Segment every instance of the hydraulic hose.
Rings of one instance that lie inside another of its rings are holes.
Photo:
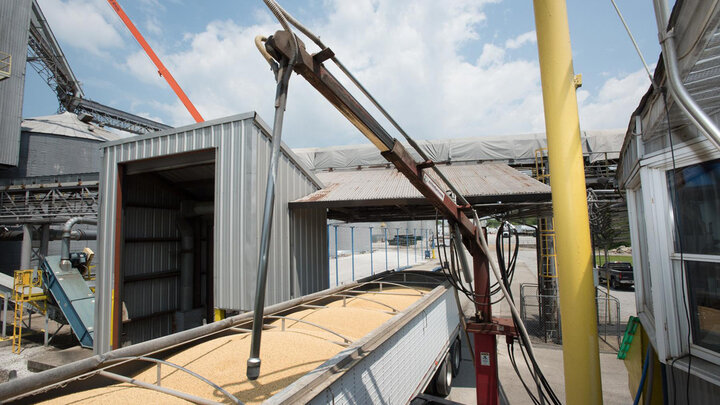
[[[634,400],[633,405],[638,405],[640,400],[641,395],[642,395],[646,377],[647,376],[648,366],[650,362],[651,352],[651,347],[649,344],[648,348],[643,365],[642,373],[638,388]]]

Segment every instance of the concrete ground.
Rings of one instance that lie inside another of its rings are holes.
[[[616,352],[608,345],[602,345],[600,356],[604,404],[626,404],[633,401],[628,388],[627,372],[623,362],[616,358]],[[533,347],[539,366],[558,397],[564,402],[565,396],[564,387],[563,354],[561,345],[542,343],[534,343]],[[504,338],[499,338],[498,343],[498,369],[499,379],[509,404],[523,404],[531,402],[521,382],[511,364]],[[449,399],[462,404],[474,404],[476,399],[474,371],[467,343],[463,338],[464,357],[460,374],[455,380]],[[514,278],[511,288],[516,301],[520,295],[520,284],[525,283],[537,283],[536,257],[535,248],[520,248]],[[611,295],[617,297],[620,302],[621,318],[624,324],[630,314],[635,314],[634,291],[619,291],[611,290]],[[533,381],[516,344],[515,345],[516,358],[523,378],[529,386]],[[493,306],[493,316],[511,317],[510,308],[506,300]],[[472,303],[464,298],[463,309],[469,317],[474,311]]]
[[[611,328],[608,332],[607,343],[600,341],[601,349],[600,357],[604,404],[625,404],[633,401],[628,389],[627,372],[622,361],[616,358],[616,349],[618,345],[615,329]],[[376,273],[386,270],[386,256],[384,242],[373,243],[372,260],[369,252],[357,253],[352,257],[348,255],[339,257],[337,265],[338,280],[340,284],[371,275],[371,268]],[[562,348],[559,344],[535,343],[534,348],[537,360],[546,378],[562,401],[565,399]],[[499,377],[504,392],[510,404],[523,404],[532,402],[511,365],[505,340],[501,337],[498,341],[498,355]],[[454,381],[452,391],[448,399],[463,404],[474,404],[476,399],[474,371],[466,340],[463,336],[463,348],[464,352],[461,372]],[[439,266],[439,259],[425,260],[419,243],[416,250],[414,246],[388,246],[387,255],[387,268],[391,269],[411,265],[415,269],[433,270]],[[521,247],[519,251],[514,280],[511,287],[513,296],[519,301],[521,284],[537,284],[537,272],[536,251],[534,247]],[[620,318],[619,333],[622,334],[629,315],[636,315],[634,290],[610,290],[610,295],[620,302]],[[505,300],[493,305],[493,315],[500,317],[511,317],[509,304]],[[525,383],[532,384],[532,379],[522,360],[518,360]],[[336,265],[334,258],[330,258],[330,285],[335,286]],[[472,315],[473,307],[469,300],[465,299],[463,305],[467,315]],[[521,241],[523,246],[534,244],[533,238],[525,238]],[[522,358],[516,343],[516,357]],[[489,245],[494,258],[495,246]],[[495,280],[491,273],[491,282]]]

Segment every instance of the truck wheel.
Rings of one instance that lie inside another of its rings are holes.
[[[438,395],[442,397],[446,397],[450,393],[453,376],[451,360],[449,352],[445,357],[445,359],[441,365],[436,373],[434,380],[435,391]]]
[[[611,278],[610,285],[611,283],[611,288],[617,290],[619,286],[619,285],[616,279],[615,278]]]
[[[453,377],[455,377],[459,374],[462,358],[462,353],[461,342],[459,338],[456,338],[451,347],[449,352],[451,360],[452,369]]]

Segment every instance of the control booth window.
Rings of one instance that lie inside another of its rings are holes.
[[[667,173],[670,198],[674,202],[676,222],[674,232],[674,253],[683,255],[690,310],[693,343],[716,352],[720,353],[720,159],[671,170]]]

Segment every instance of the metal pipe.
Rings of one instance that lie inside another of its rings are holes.
[[[273,125],[272,152],[270,167],[268,172],[260,247],[256,288],[250,356],[247,361],[247,369],[246,374],[249,380],[255,380],[259,377],[261,361],[259,357],[263,322],[263,310],[265,302],[265,295],[267,276],[268,257],[275,196],[275,182],[277,175],[280,151],[283,119],[287,100],[288,85],[293,66],[285,60],[279,70],[279,78],[277,86],[275,106],[275,116]]]
[[[674,28],[667,30],[668,18],[668,10],[666,1],[662,0],[653,0],[658,31],[658,36],[662,51],[668,87],[673,98],[681,109],[716,148],[720,150],[720,131],[713,120],[701,109],[693,99],[685,87],[680,76],[679,71],[674,40]]]
[[[354,252],[354,228],[355,227],[351,226],[351,273],[351,280],[355,281],[355,271]]]
[[[47,235],[44,235],[43,230],[31,232],[31,240],[40,240],[41,249],[42,247],[44,238],[46,237],[48,241],[62,240],[63,229],[48,229]],[[71,231],[70,236],[70,240],[95,240],[97,237],[97,230],[86,230],[76,229]],[[12,229],[0,233],[0,240],[5,241],[23,241],[24,230],[20,229]]]
[[[88,224],[97,225],[97,219],[86,218],[82,217],[73,217],[66,222],[63,226],[61,253],[61,259],[60,266],[63,270],[68,271],[71,265],[70,262],[70,243],[72,227],[77,224]]]
[[[385,254],[386,270],[387,271],[389,270],[388,261],[388,248],[387,231],[387,227],[383,227],[384,233]]]
[[[32,254],[32,229],[30,225],[24,224],[26,225],[22,225],[22,237],[21,252],[20,265],[21,269],[30,269],[31,260]]]
[[[334,232],[335,250],[336,280],[336,286],[340,285],[339,284],[339,266],[338,249],[337,240],[338,242],[337,231],[338,227],[336,224],[334,227]]]
[[[217,404],[217,402],[196,396],[172,389],[144,382],[143,381],[131,378],[114,373],[102,370],[97,373],[101,376],[117,381],[136,385],[140,387],[184,399],[193,403],[211,405]]]
[[[2,336],[3,340],[6,336],[7,316],[7,311],[9,296],[2,294],[3,298],[3,304],[2,325]]]
[[[372,227],[369,227],[370,245],[370,259],[371,275],[374,275],[373,256],[373,242],[372,231]]]
[[[473,279],[473,276],[468,263],[466,257],[464,253],[464,248],[462,242],[462,235],[461,235],[459,226],[456,222],[453,226],[454,237],[453,241],[455,245],[462,269],[463,274],[467,283],[472,283]]]
[[[564,0],[534,0],[534,9],[540,66],[549,160],[552,195],[559,289],[562,320],[563,353],[566,400],[568,404],[602,404],[602,399],[596,307],[591,262],[589,222],[579,124],[576,90],[577,83],[572,64],[572,56],[566,4]]]
[[[397,256],[397,265],[396,270],[399,270],[400,266],[400,253],[399,232],[400,228],[396,228],[396,242],[397,250],[396,248]]]

